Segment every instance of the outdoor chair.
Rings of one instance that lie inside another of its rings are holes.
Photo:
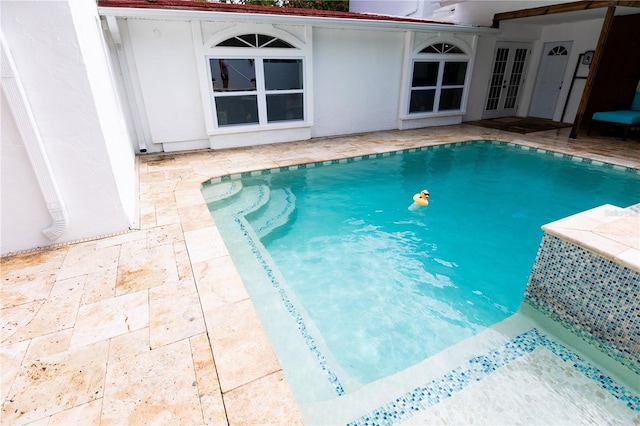
[[[623,140],[626,140],[629,132],[632,127],[640,126],[640,92],[636,92],[632,103],[629,110],[622,110],[599,112],[595,112],[592,116],[588,131],[588,136],[591,132],[594,121],[604,122],[606,127],[607,124],[612,124],[624,127],[623,134]]]

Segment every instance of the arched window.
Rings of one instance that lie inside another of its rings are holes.
[[[292,45],[278,38],[271,36],[260,34],[246,34],[238,36],[232,37],[217,44],[217,46],[228,47],[238,47],[261,48],[295,48]]]
[[[460,48],[455,45],[446,43],[437,43],[428,46],[421,50],[420,53],[434,53],[438,54],[457,53],[463,54],[464,53]]]
[[[563,46],[556,46],[549,51],[548,56],[564,56],[568,55],[568,53],[567,49]]]
[[[217,52],[229,51],[228,55],[222,55],[208,58],[208,65],[210,73],[216,123],[218,127],[241,125],[252,125],[288,121],[303,121],[305,117],[304,101],[305,93],[303,57],[297,56],[297,48],[284,40],[273,36],[261,34],[244,34],[226,39],[215,46]],[[281,49],[292,50],[284,55]]]
[[[414,59],[413,64],[408,110],[408,114],[426,114],[461,110],[469,61],[468,57],[461,48],[453,44],[441,42],[432,44],[420,50]]]

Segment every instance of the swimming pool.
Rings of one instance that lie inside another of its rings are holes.
[[[636,173],[494,143],[468,143],[353,159],[247,174],[242,181],[228,179],[203,189],[221,233],[251,295],[297,397],[305,400],[345,394],[381,377],[389,376],[511,315],[519,306],[540,238],[542,223],[605,203],[630,205],[639,191]],[[425,186],[431,191],[430,206],[416,211],[407,210],[413,194]],[[534,180],[539,177],[554,177],[559,187]],[[398,304],[398,294],[407,296],[404,304]],[[409,336],[400,344],[398,334]],[[296,365],[297,371],[288,370],[288,365]],[[497,235],[505,238],[497,242],[492,239]]]

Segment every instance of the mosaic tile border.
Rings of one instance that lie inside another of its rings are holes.
[[[432,381],[414,389],[348,424],[352,426],[379,425],[391,425],[411,418],[415,413],[437,404],[463,390],[472,383],[480,381],[487,377],[499,368],[508,364],[533,351],[540,346],[549,350],[564,362],[573,363],[573,367],[588,379],[593,381],[604,390],[617,399],[625,403],[629,409],[640,412],[640,398],[615,381],[593,365],[566,347],[551,340],[535,328],[517,336],[503,346],[488,353],[471,359],[461,366]]]
[[[251,234],[247,229],[250,225],[246,222],[245,215],[257,209],[262,203],[266,194],[264,187],[259,186],[259,195],[252,205],[234,213],[233,220],[240,229],[255,258],[268,277],[268,280],[277,292],[288,313],[292,316],[296,323],[298,329],[311,353],[315,356],[322,370],[338,396],[345,394],[344,388],[337,376],[328,365],[324,354],[320,351],[303,318],[292,302],[276,276],[273,268],[266,258]]]
[[[640,273],[623,266],[558,237],[544,233],[524,296],[524,302],[546,315],[621,364],[640,374],[640,304],[637,297],[640,292]]]
[[[407,149],[374,154],[370,154],[331,160],[314,162],[276,168],[257,170],[225,175],[212,178],[202,183],[202,185],[219,183],[249,177],[263,176],[283,172],[294,170],[301,170],[316,167],[322,167],[335,164],[346,164],[369,159],[376,159],[416,152],[441,149],[464,144],[477,143],[486,143],[507,146],[535,152],[584,163],[587,164],[609,167],[616,169],[640,174],[640,169],[636,169],[631,167],[626,167],[574,155],[555,152],[550,150],[509,142],[490,140],[471,140],[467,141],[462,141]]]

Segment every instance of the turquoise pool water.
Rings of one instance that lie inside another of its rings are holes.
[[[279,300],[300,315],[294,319],[305,323],[304,330],[298,326],[307,342],[307,348],[290,347],[281,336],[275,350],[279,356],[288,351],[325,351],[316,356],[324,369],[344,376],[342,380],[364,384],[392,375],[512,315],[521,302],[542,233],[540,225],[606,203],[624,207],[636,203],[640,192],[639,173],[501,144],[478,142],[438,147],[333,164],[318,164],[284,172],[265,172],[242,179],[240,191],[233,191],[208,204],[269,334],[272,308],[259,308],[263,283],[246,257],[258,255],[266,272],[287,283],[278,286],[278,291],[292,293]],[[413,195],[425,188],[432,194],[428,206],[410,211]],[[261,247],[251,251],[243,250],[242,233]],[[244,219],[252,230],[239,233],[231,229]]]

